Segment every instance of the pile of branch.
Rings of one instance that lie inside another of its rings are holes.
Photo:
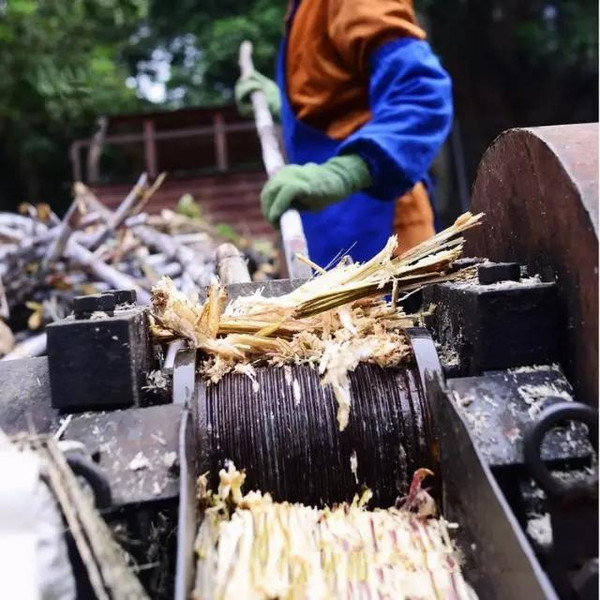
[[[475,600],[476,596],[463,578],[458,557],[449,534],[450,524],[435,515],[435,503],[421,486],[421,479],[431,472],[421,468],[415,475],[409,495],[399,508],[372,511],[365,508],[371,495],[368,491],[351,503],[323,509],[288,503],[275,503],[269,495],[259,492],[241,493],[245,477],[230,463],[227,470],[221,470],[218,494],[207,491],[205,479],[201,478],[199,496],[205,508],[195,544],[198,561],[193,599],[200,600],[291,598],[370,598]]]
[[[160,340],[183,338],[208,356],[200,368],[204,376],[215,384],[226,373],[235,369],[252,377],[253,366],[261,364],[281,365],[293,363],[311,363],[317,365],[325,383],[331,385],[338,403],[338,420],[341,431],[347,426],[351,400],[348,374],[361,362],[371,362],[386,367],[397,366],[410,357],[403,330],[420,317],[404,314],[398,304],[405,295],[433,283],[469,278],[475,274],[472,268],[456,269],[453,264],[461,257],[464,240],[461,233],[479,224],[482,216],[465,213],[449,228],[398,257],[393,257],[398,242],[393,236],[377,255],[363,264],[341,262],[329,271],[320,270],[319,274],[289,294],[269,299],[258,293],[237,299],[226,306],[226,291],[216,282],[212,283],[204,304],[194,303],[168,278],[163,278],[153,289],[153,314],[156,320],[155,333]]]
[[[164,179],[163,174],[150,184],[146,174],[142,174],[133,188],[113,212],[99,201],[90,189],[81,183],[74,184],[74,200],[62,219],[58,218],[47,204],[29,205],[24,203],[20,208],[21,214],[0,213],[0,320],[0,348],[0,355],[6,359],[43,354],[45,350],[44,325],[65,316],[71,311],[72,299],[78,295],[99,293],[112,289],[136,289],[139,303],[149,304],[151,287],[164,276],[172,277],[178,288],[187,293],[194,293],[210,284],[215,272],[215,252],[218,245],[231,239],[231,233],[221,234],[218,229],[200,216],[187,216],[171,210],[164,210],[157,216],[143,212],[147,203]],[[255,262],[268,263],[273,257],[254,252]]]

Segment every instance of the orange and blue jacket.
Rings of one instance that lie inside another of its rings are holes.
[[[377,245],[396,229],[403,247],[412,246],[433,233],[433,215],[426,190],[422,183],[433,160],[449,131],[452,117],[451,81],[433,53],[417,20],[411,0],[291,0],[286,21],[287,33],[280,55],[278,76],[283,98],[282,126],[289,162],[323,161],[337,154],[356,153],[368,163],[374,186],[326,214],[303,215],[311,256],[316,262],[330,260],[336,244],[322,242],[320,238],[341,235],[343,243],[354,244],[354,259],[364,260],[380,249]],[[360,239],[366,235],[374,239],[370,244]],[[367,196],[371,200],[366,206],[359,196]],[[343,221],[334,233],[336,219]],[[374,206],[373,199],[382,201]]]

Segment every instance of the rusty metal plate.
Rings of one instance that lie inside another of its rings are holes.
[[[597,405],[598,399],[598,123],[509,130],[498,137],[482,158],[473,188],[471,211],[487,213],[483,226],[467,232],[466,253],[471,256],[484,256],[494,261],[514,261],[527,265],[530,274],[539,274],[544,281],[556,281],[558,286],[560,324],[559,322],[561,362],[575,390],[577,400]]]
[[[65,432],[64,439],[81,441],[91,453],[99,452],[99,466],[110,483],[113,499],[113,506],[118,506],[176,499],[179,493],[179,446],[180,424],[184,410],[182,406],[170,404],[159,406],[102,412],[86,413],[75,415]]]

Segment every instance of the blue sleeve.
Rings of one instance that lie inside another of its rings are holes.
[[[338,154],[359,154],[369,167],[374,184],[366,192],[379,200],[395,200],[424,178],[434,158],[449,132],[453,115],[451,82],[449,76],[440,64],[428,43],[411,38],[402,38],[382,45],[371,57],[370,68],[369,100],[372,115],[371,119],[346,139],[338,149]]]

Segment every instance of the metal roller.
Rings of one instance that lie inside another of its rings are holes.
[[[217,473],[227,459],[233,460],[237,467],[247,470],[246,489],[257,489],[271,493],[276,500],[295,501],[310,505],[320,505],[351,500],[365,485],[374,492],[373,504],[379,506],[390,506],[405,493],[414,471],[421,467],[433,468],[431,453],[433,446],[429,433],[429,424],[419,369],[415,366],[391,370],[362,364],[351,375],[352,403],[349,426],[340,434],[336,417],[337,405],[331,390],[321,387],[317,370],[306,366],[290,367],[286,378],[280,368],[257,368],[255,385],[246,375],[229,374],[215,386],[199,385],[200,472]]]

